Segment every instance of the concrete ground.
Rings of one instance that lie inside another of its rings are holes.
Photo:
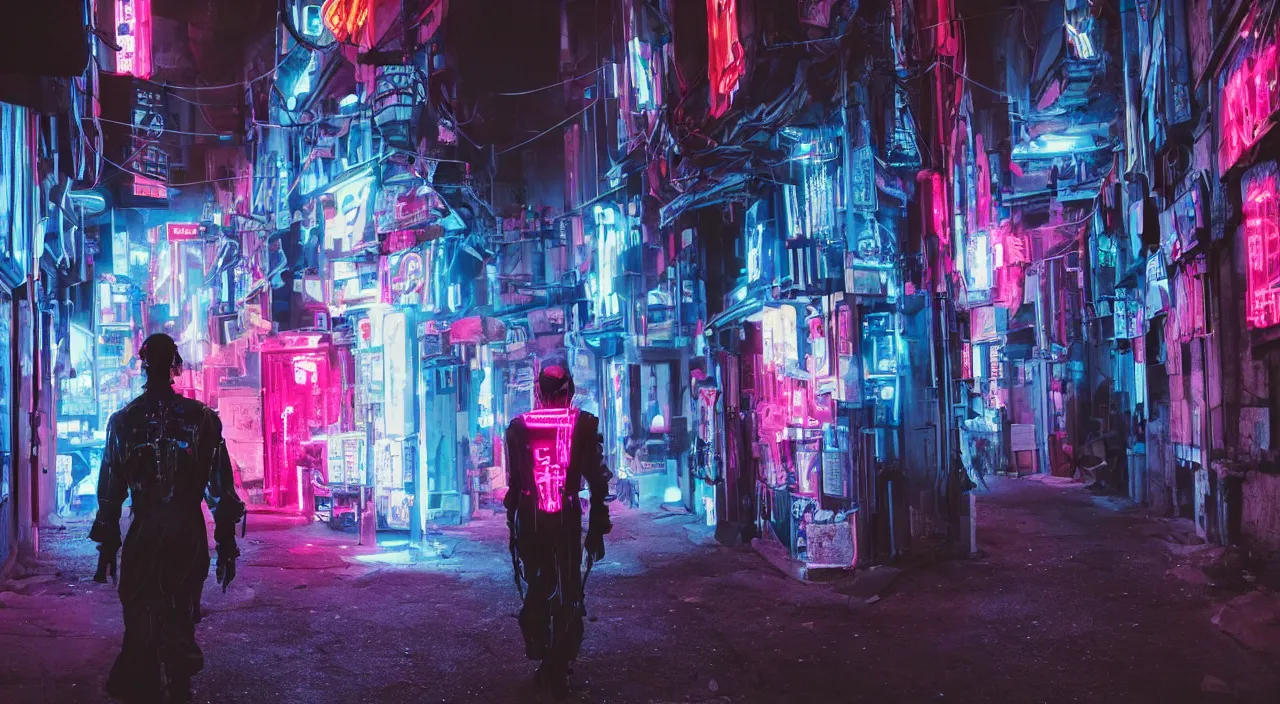
[[[803,584],[783,576],[751,551],[698,545],[687,515],[629,512],[618,515],[606,558],[589,579],[587,640],[577,667],[575,701],[662,704],[673,702],[763,703],[784,702],[1280,702],[1280,650],[1268,650],[1269,626],[1254,616],[1274,599],[1270,591],[1214,592],[1195,566],[1207,549],[1187,544],[1187,527],[1052,481],[997,480],[978,500],[983,558],[963,561],[922,561],[906,569],[869,604],[847,584]],[[428,550],[414,554],[393,539],[379,551],[353,546],[354,536],[252,515],[238,579],[225,595],[208,584],[206,619],[197,632],[208,663],[196,682],[196,701],[214,703],[533,702],[532,665],[524,660],[514,616],[518,607],[501,520],[434,535]],[[0,701],[8,704],[97,702],[120,636],[120,611],[112,588],[91,582],[95,558],[83,524],[58,534],[44,533],[45,548],[57,564],[0,592]],[[1243,634],[1239,623],[1264,626]]]

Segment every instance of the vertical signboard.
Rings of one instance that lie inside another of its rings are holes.
[[[1247,273],[1246,318],[1250,328],[1267,328],[1280,324],[1280,172],[1275,161],[1258,166],[1246,173],[1241,183],[1244,235],[1247,251]]]

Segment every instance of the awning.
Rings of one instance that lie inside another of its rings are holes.
[[[686,211],[721,203],[732,198],[747,195],[750,178],[746,173],[732,173],[715,183],[704,187],[697,187],[677,197],[661,208],[661,225],[665,227],[670,224],[681,214]]]
[[[1004,356],[1008,359],[1030,359],[1036,343],[1034,328],[1028,327],[1008,332],[1005,337],[1004,348]]]
[[[707,329],[721,329],[735,325],[747,317],[762,310],[764,306],[763,300],[757,299],[748,299],[735,304],[729,308],[714,316],[706,325]]]
[[[1118,279],[1113,287],[1117,289],[1128,288],[1133,288],[1137,286],[1139,277],[1144,274],[1147,263],[1146,258],[1135,261]]]

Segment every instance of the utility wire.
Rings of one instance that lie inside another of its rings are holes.
[[[176,130],[165,127],[160,129],[161,133],[166,133],[193,136],[218,137],[220,138],[233,136],[231,134],[196,132]],[[131,123],[99,117],[98,121],[139,129],[140,127]],[[91,119],[86,117],[81,119],[92,121]]]
[[[598,103],[600,99],[595,99],[581,110],[540,133],[520,143],[497,152],[498,155],[504,154],[520,148],[546,135],[556,129],[561,127],[580,116],[584,114]]]
[[[220,90],[246,87],[271,76],[276,72],[277,68],[273,68],[265,73],[247,81],[220,85],[206,86],[185,86],[163,83],[155,81],[146,81],[149,83],[174,90],[206,91],[209,90]]]
[[[568,83],[580,80],[591,76],[599,72],[606,67],[602,66],[588,72],[572,78],[565,79],[559,82],[524,91],[512,92],[500,92],[495,94],[499,96],[521,96],[536,93],[545,90],[562,86]]]
[[[1004,91],[996,89],[975,80],[971,78],[964,73],[950,65],[944,62],[935,62],[935,66],[939,65],[944,66],[950,70],[957,76],[972,84],[982,88],[994,94],[999,97],[1012,100],[1010,94]]]

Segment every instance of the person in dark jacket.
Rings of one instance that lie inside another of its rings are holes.
[[[605,464],[598,417],[571,406],[576,388],[566,365],[554,364],[542,368],[536,386],[538,408],[513,419],[506,433],[508,493],[505,498],[516,582],[524,599],[519,619],[528,658],[541,661],[536,681],[559,699],[568,693],[569,664],[577,657],[583,636],[585,611],[584,598],[585,579],[593,563],[605,557],[604,536],[611,531],[607,494],[611,473]],[[579,496],[584,480],[591,493],[586,545],[586,575],[583,571],[582,508]]]
[[[235,491],[231,465],[217,415],[205,405],[175,393],[173,379],[181,370],[182,361],[173,338],[159,333],[146,339],[140,353],[147,380],[144,393],[110,418],[98,485],[99,510],[89,538],[99,543],[98,583],[117,578],[116,556],[121,547],[120,520],[125,497],[130,498],[132,517],[119,566],[118,591],[123,607],[125,632],[123,646],[107,681],[107,693],[130,704],[189,702],[191,678],[203,668],[203,655],[194,638],[195,625],[201,620],[201,595],[209,570],[210,557],[202,500],[210,507],[214,519],[218,558],[216,576],[224,591],[235,577],[238,551],[234,531],[246,509]]]

